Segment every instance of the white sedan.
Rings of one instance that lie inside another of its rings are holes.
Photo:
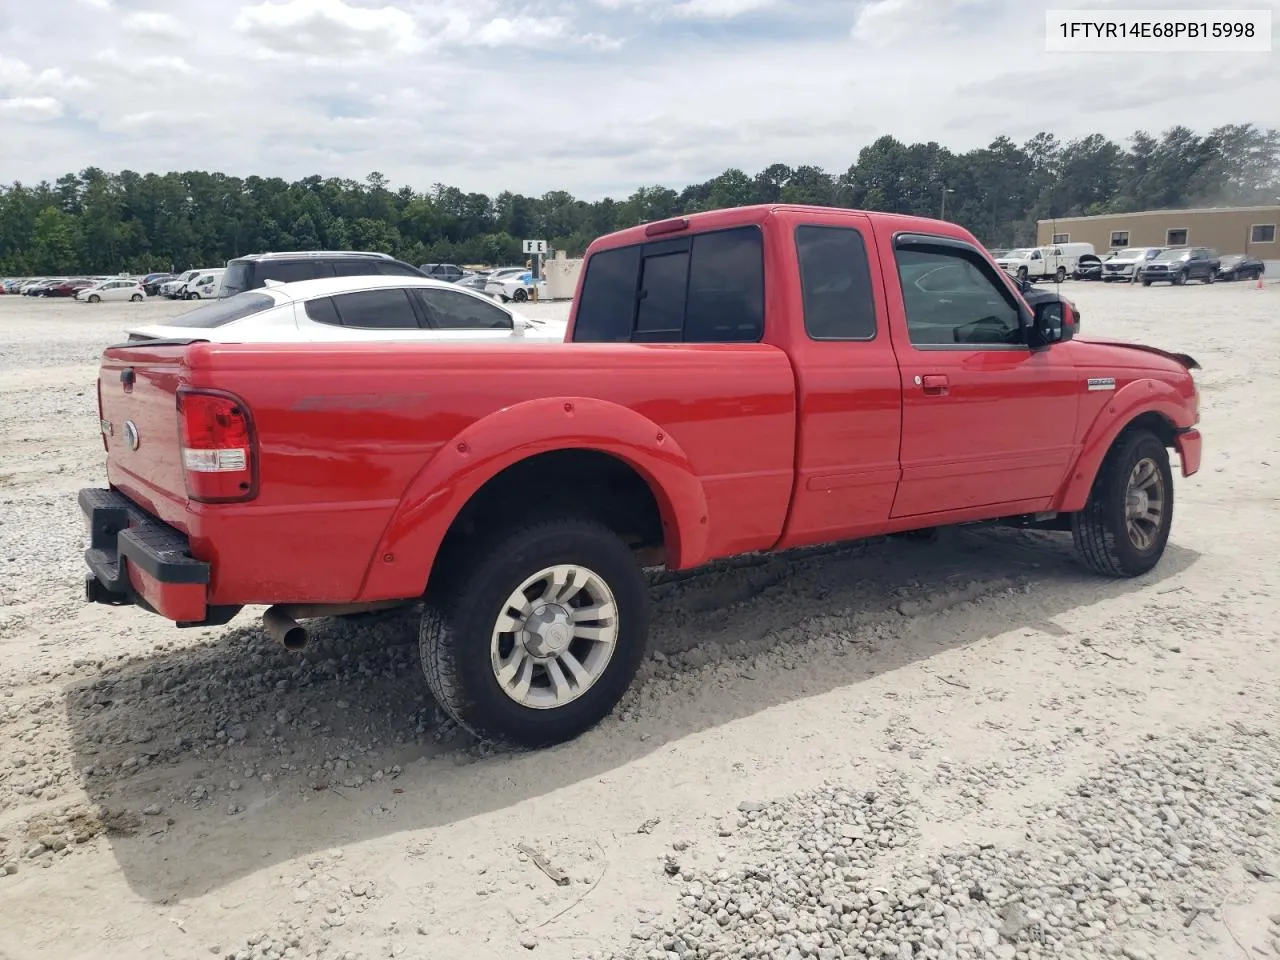
[[[533,280],[531,271],[524,270],[517,273],[496,271],[486,279],[484,289],[485,293],[504,302],[511,301],[524,302],[532,299],[533,292],[536,286],[539,298],[546,298],[546,280],[539,280],[536,285]]]
[[[204,340],[222,343],[370,341],[506,341],[514,339],[563,342],[568,323],[528,319],[484,296],[442,281],[400,276],[343,276],[286,283],[268,281],[265,286],[220,299],[160,323],[127,328],[130,341],[158,339]]]
[[[131,279],[108,279],[96,283],[79,291],[76,295],[76,299],[83,302],[96,303],[104,301],[143,301],[146,297],[145,291],[137,280]]]

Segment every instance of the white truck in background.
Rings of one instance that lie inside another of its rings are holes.
[[[1011,250],[996,260],[997,265],[1014,277],[1033,281],[1044,279],[1053,279],[1060,282],[1077,272],[1080,256],[1096,254],[1093,245],[1089,243],[1063,243],[1046,246]]]

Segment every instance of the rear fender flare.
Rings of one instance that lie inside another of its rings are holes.
[[[1187,401],[1172,385],[1160,380],[1143,379],[1133,381],[1122,388],[1100,412],[1086,434],[1079,454],[1056,501],[1060,512],[1073,512],[1083,509],[1103,460],[1118,436],[1137,418],[1147,413],[1156,413],[1175,428],[1193,426],[1187,420]]]
[[[469,425],[435,453],[407,488],[382,535],[361,590],[360,599],[399,599],[423,594],[431,568],[446,533],[465,505],[485,483],[513,464],[538,454],[567,449],[590,449],[617,457],[641,474],[653,492],[661,515],[669,566],[675,570],[702,563],[707,553],[709,510],[702,482],[679,444],[660,426],[630,408],[596,398],[564,397],[529,400],[501,409]]]

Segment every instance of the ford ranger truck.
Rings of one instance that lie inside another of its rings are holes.
[[[429,690],[450,715],[480,738],[536,748],[574,738],[609,714],[632,681],[648,641],[646,566],[685,570],[722,558],[982,521],[1006,522],[1069,532],[1086,567],[1105,577],[1137,577],[1160,562],[1174,515],[1173,449],[1185,478],[1200,468],[1199,401],[1192,358],[1152,347],[1078,337],[1069,303],[1053,298],[1032,307],[968,231],[940,220],[818,207],[767,205],[701,213],[621,230],[590,244],[563,343],[380,343],[220,344],[191,339],[136,342],[105,349],[98,384],[107,486],[78,494],[89,529],[87,599],[98,603],[140,606],[185,627],[224,624],[245,606],[266,604],[265,631],[289,648],[306,644],[305,620],[421,602],[420,655]]]

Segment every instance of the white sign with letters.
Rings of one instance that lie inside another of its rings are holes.
[[[527,254],[535,253],[538,254],[545,254],[547,251],[547,242],[544,240],[529,240],[527,239],[523,241],[523,252]]]

